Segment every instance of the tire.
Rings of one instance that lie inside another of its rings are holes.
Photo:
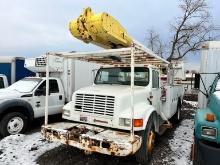
[[[153,148],[155,140],[155,131],[153,121],[153,116],[151,115],[149,119],[145,130],[143,131],[138,132],[138,135],[142,137],[142,144],[140,148],[136,153],[135,155],[137,162],[141,164],[145,164],[145,165],[149,163],[150,162],[152,158]],[[153,132],[154,136],[152,141],[152,145],[151,149],[148,148],[149,138],[150,136],[151,138]]]
[[[0,134],[4,137],[10,135],[16,134],[23,133],[26,131],[28,123],[28,119],[27,116],[23,115],[22,113],[16,112],[12,112],[7,114],[1,119],[0,124]]]
[[[171,122],[174,124],[178,124],[181,120],[181,104],[179,101],[177,105],[177,110],[173,117],[172,116]]]
[[[196,138],[193,140],[195,141],[194,148],[194,156],[193,165],[203,165],[204,163],[202,161],[201,154],[198,147],[198,142]]]

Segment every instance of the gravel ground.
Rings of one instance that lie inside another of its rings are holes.
[[[182,165],[186,165],[191,164],[190,159],[190,147],[192,142],[193,132],[193,123],[194,109],[196,108],[196,104],[192,102],[184,102],[182,114],[182,120],[179,125],[174,126],[174,128],[168,130],[159,138],[154,150],[153,158],[151,164],[154,165],[160,165],[158,164],[169,165],[173,164]],[[84,152],[74,148],[70,146],[62,145],[51,150],[46,152],[37,159],[37,163],[41,165],[68,165],[72,164],[77,165],[104,165],[102,164],[111,165],[130,165],[128,164],[136,165],[137,163],[134,156],[131,156],[122,158],[93,153],[92,155],[85,155]]]
[[[30,165],[34,164],[45,165],[71,165],[104,165],[102,164],[111,165],[137,165],[137,163],[134,156],[124,157],[116,157],[99,154],[95,153],[91,155],[85,155],[83,151],[77,149],[66,145],[60,145],[60,143],[51,143],[44,140],[39,132],[40,130],[40,126],[43,122],[43,119],[41,119],[36,121],[27,135],[16,135],[10,136],[0,140],[0,165],[19,165]],[[193,121],[194,111],[196,108],[196,103],[188,101],[184,102],[182,114],[182,120],[179,125],[174,126],[174,128],[167,130],[164,135],[159,138],[154,150],[153,158],[150,165],[187,165],[191,164],[189,159],[190,155],[190,147],[192,142],[193,136]],[[58,121],[61,119],[56,117],[51,121]]]

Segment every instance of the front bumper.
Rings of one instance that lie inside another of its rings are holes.
[[[64,144],[70,145],[83,150],[91,152],[96,152],[109,155],[121,156],[125,156],[133,154],[140,148],[142,140],[139,136],[135,135],[134,139],[132,141],[130,134],[126,132],[116,131],[102,128],[85,124],[74,123],[66,122],[60,122],[62,123],[57,123],[48,125],[46,126],[42,126],[42,130],[41,131],[43,135],[47,140],[52,141],[56,141],[60,142]]]
[[[197,150],[197,154],[198,158],[202,161],[204,165],[212,164],[213,165],[219,165],[220,163],[220,156],[219,158],[220,152],[220,145],[219,145],[216,143],[212,143],[200,140],[195,138],[195,143],[197,146],[196,145]]]

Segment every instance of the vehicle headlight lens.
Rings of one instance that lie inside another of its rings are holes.
[[[127,127],[131,126],[131,119],[127,118],[119,118],[119,125],[122,126],[126,126]]]
[[[70,110],[65,110],[64,108],[63,112],[63,116],[65,116],[69,117],[70,115]]]
[[[202,127],[202,136],[206,137],[213,138],[215,139],[217,135],[217,131],[216,128],[204,127]]]

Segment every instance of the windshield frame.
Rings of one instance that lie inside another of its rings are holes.
[[[112,83],[114,84],[108,83],[101,83],[97,82],[98,76],[100,72],[106,69],[106,70],[109,69],[115,69],[119,68],[119,69],[123,68],[132,69],[129,67],[108,67],[104,68],[101,68],[98,70],[94,80],[94,84],[99,85],[117,85],[130,86],[130,83],[128,84]],[[148,79],[146,81],[148,82],[144,85],[140,85],[134,84],[135,86],[139,86],[144,87],[148,86],[150,82],[149,83],[150,79],[150,69],[148,67],[142,66],[138,66],[133,69],[135,70],[137,68],[143,68],[144,70],[144,71],[148,72]],[[132,71],[128,72],[131,73],[131,72]],[[129,82],[131,82],[130,80]]]
[[[16,82],[8,87],[6,88],[10,89],[15,90],[21,93],[29,93],[33,92],[36,88],[37,86],[38,88],[39,83],[40,85],[43,80],[42,78],[36,78],[32,77],[34,78],[24,78]],[[32,81],[37,80],[39,80],[37,84],[29,91],[21,91],[18,89],[12,88],[12,86],[21,81],[24,81],[27,80],[31,81],[32,79]]]

